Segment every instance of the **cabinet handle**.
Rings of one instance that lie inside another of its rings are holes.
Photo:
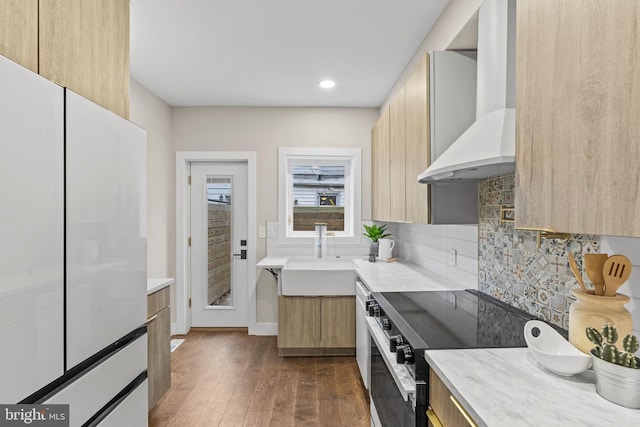
[[[473,427],[477,427],[477,425],[469,415],[467,412],[453,395],[450,395],[450,399],[468,423]]]
[[[156,314],[147,319],[146,324],[148,324],[156,319],[157,319],[158,315],[159,314]]]
[[[427,411],[427,417],[431,424],[435,427],[444,427],[431,407],[429,407]]]

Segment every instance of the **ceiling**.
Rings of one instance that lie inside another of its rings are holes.
[[[383,103],[393,85],[447,4],[447,0],[140,0],[131,0],[131,75],[139,82],[172,106],[307,106],[378,107]],[[317,84],[324,79],[336,80],[335,88],[322,90]]]

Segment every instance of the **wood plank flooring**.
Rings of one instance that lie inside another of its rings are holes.
[[[230,331],[205,331],[193,330],[185,337],[186,341],[172,353],[172,387],[149,414],[149,427],[172,426],[274,426],[278,427],[319,426],[370,426],[368,395],[362,384],[357,365],[354,357],[294,357],[282,358],[277,355],[276,337],[248,336],[246,332]]]

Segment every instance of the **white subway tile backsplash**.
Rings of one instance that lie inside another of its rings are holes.
[[[457,239],[477,243],[478,239],[478,225],[447,225],[448,231],[448,237],[453,239]]]
[[[478,246],[477,242],[468,241],[457,239],[448,239],[448,250],[453,249],[457,250],[458,254],[477,259],[478,255]]]
[[[402,259],[413,263],[456,281],[464,283],[466,287],[477,289],[478,255],[477,241],[478,237],[478,227],[474,225],[433,225],[390,223],[388,229],[394,234],[391,238],[396,241],[397,256]],[[458,251],[458,261],[456,266],[449,265],[449,252],[452,248]]]
[[[460,270],[455,268],[449,267],[447,270],[447,278],[454,282],[462,284],[466,289],[478,289],[478,281],[476,273],[471,273]]]

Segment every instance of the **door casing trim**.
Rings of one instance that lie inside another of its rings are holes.
[[[188,179],[191,163],[200,162],[246,162],[248,166],[248,236],[249,244],[247,250],[248,272],[247,276],[248,284],[247,290],[249,298],[248,315],[248,331],[249,335],[255,335],[256,325],[256,252],[257,240],[256,236],[257,180],[256,152],[252,151],[242,152],[216,151],[176,151],[176,303],[176,313],[175,334],[187,334],[191,327],[190,311],[188,305],[190,294],[190,256],[187,241],[189,237],[189,219],[190,200],[188,188]]]

